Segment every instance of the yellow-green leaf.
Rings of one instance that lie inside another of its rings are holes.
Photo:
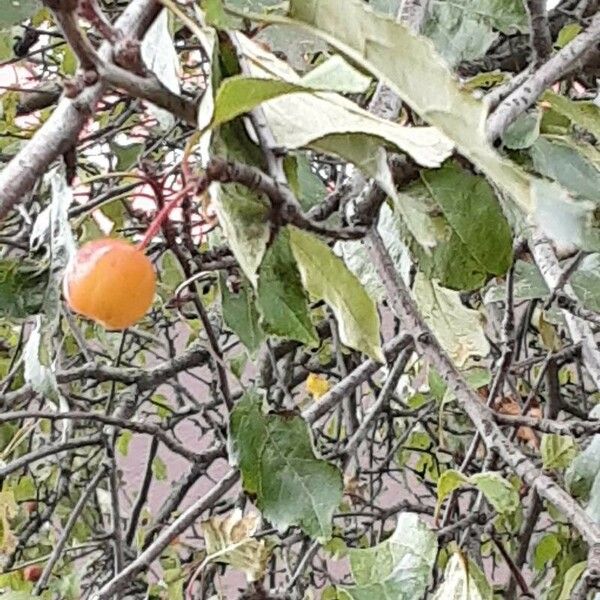
[[[384,362],[379,336],[380,322],[375,304],[353,273],[349,270],[341,259],[336,256],[326,244],[313,235],[295,227],[289,226],[290,244],[298,266],[304,286],[309,293],[316,298],[324,300],[331,308],[338,323],[341,341],[352,348],[360,351],[379,361]]]

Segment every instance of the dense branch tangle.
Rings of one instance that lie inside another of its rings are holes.
[[[310,429],[318,453],[344,472],[344,498],[333,514],[335,533],[349,548],[376,544],[386,538],[400,513],[417,512],[435,530],[441,548],[453,540],[482,566],[499,591],[535,593],[537,584],[523,568],[542,533],[553,536],[575,562],[585,560],[590,549],[590,564],[576,593],[583,594],[594,585],[600,527],[564,489],[561,470],[545,474],[539,451],[541,434],[573,435],[584,447],[600,430],[600,424],[588,414],[598,382],[594,335],[599,315],[576,300],[568,281],[573,270],[558,261],[549,242],[535,234],[514,256],[537,262],[550,290],[544,297],[521,299],[509,283],[502,302],[487,303],[490,383],[476,393],[453,364],[416,308],[387,247],[373,226],[387,208],[385,192],[357,172],[349,178],[343,160],[320,154],[302,153],[320,197],[310,208],[280,149],[273,146],[266,116],[256,109],[235,123],[252,126],[263,161],[215,154],[202,168],[185,144],[194,139],[198,104],[210,67],[204,40],[197,39],[196,13],[168,1],[178,26],[176,47],[193,84],[180,94],[172,93],[140,60],[138,41],[161,9],[154,1],[133,2],[115,21],[112,3],[46,1],[80,65],[54,112],[0,174],[0,252],[1,259],[23,260],[33,225],[47,199],[46,189],[34,183],[54,160],[75,144],[80,175],[90,186],[88,201],[68,209],[80,240],[99,235],[91,212],[99,207],[114,221],[117,235],[136,236],[147,229],[149,216],[126,200],[134,192],[165,209],[174,197],[182,216],[150,231],[149,250],[162,279],[156,307],[139,326],[121,334],[104,332],[64,311],[49,344],[59,397],[45,396],[33,382],[23,383],[30,321],[11,323],[1,347],[0,480],[14,492],[18,507],[3,557],[5,571],[19,574],[26,566],[43,565],[36,590],[56,593],[59,580],[78,577],[82,598],[161,596],[169,583],[187,590],[188,597],[206,598],[219,591],[222,567],[204,563],[205,537],[197,525],[209,516],[230,515],[236,506],[254,512],[257,499],[241,491],[239,471],[226,465],[233,457],[227,444],[229,415],[251,387],[261,390],[270,411],[299,414]],[[239,302],[247,282],[231,247],[223,240],[215,247],[205,243],[210,216],[197,204],[215,185],[243,188],[267,201],[268,247],[288,225],[318,236],[329,244],[363,241],[386,289],[379,299],[385,365],[341,344],[341,324],[322,301],[310,305],[318,343],[315,347],[271,336],[247,354],[217,298],[228,289]],[[530,23],[531,67],[513,79],[520,84],[500,92],[488,124],[491,138],[496,138],[552,83],[561,79],[592,52],[599,17],[583,15],[584,32],[575,45],[552,54],[556,15],[547,16],[540,2],[527,1]],[[254,537],[276,541],[267,576],[246,587],[247,597],[298,598],[332,584],[352,584],[349,573],[333,571],[328,559],[331,551],[295,525],[280,534],[265,520]],[[469,476],[492,470],[517,484],[525,508],[522,527],[503,517],[470,486],[447,499],[439,522],[434,520],[438,477],[450,466]],[[562,348],[541,346],[532,322],[533,312],[545,306],[565,310],[566,331],[557,328]],[[359,102],[386,119],[420,122],[382,83],[374,97],[360,96]],[[405,192],[425,171],[408,157],[388,156],[397,187]],[[142,101],[151,101],[177,118],[169,129],[139,128],[148,116]],[[401,14],[413,32],[419,31],[427,17],[426,2],[403,2]],[[317,401],[305,389],[309,373],[327,379],[329,389]],[[98,149],[113,172],[105,173],[90,157]],[[90,132],[80,132],[94,110],[102,122]],[[141,145],[133,160],[111,154]],[[170,568],[174,579],[152,587],[155,573],[159,578]],[[80,17],[91,25],[82,31]]]

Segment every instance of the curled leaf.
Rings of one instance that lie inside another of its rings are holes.
[[[243,517],[240,509],[236,509],[225,517],[212,517],[205,521],[201,525],[205,540],[207,556],[205,560],[228,564],[234,568],[244,572],[249,582],[256,581],[264,576],[270,555],[270,549],[264,539],[258,540],[252,537],[256,531],[259,521],[258,515],[250,515]]]

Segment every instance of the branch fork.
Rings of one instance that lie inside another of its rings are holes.
[[[93,85],[100,80],[113,87],[121,89],[135,97],[141,98],[166,109],[189,124],[196,125],[197,117],[197,108],[196,103],[173,93],[161,83],[154,73],[150,73],[142,61],[140,40],[130,35],[126,35],[107,20],[96,0],[44,0],[45,5],[52,11],[65,37],[78,59],[80,71],[76,77],[65,84],[65,95],[69,98],[76,98],[85,88]],[[78,16],[85,18],[95,28],[111,47],[108,60],[103,59],[80,28],[78,22]]]

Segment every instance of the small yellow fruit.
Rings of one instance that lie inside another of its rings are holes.
[[[314,399],[318,400],[329,391],[330,385],[327,379],[323,376],[310,372],[306,380],[306,388],[308,392],[312,395]]]
[[[156,276],[152,264],[144,252],[126,241],[110,238],[106,238],[89,242],[80,248],[68,264],[64,277],[63,288],[65,297],[72,310],[101,324],[109,330],[120,330],[131,326],[145,315],[153,301],[156,284]]]

